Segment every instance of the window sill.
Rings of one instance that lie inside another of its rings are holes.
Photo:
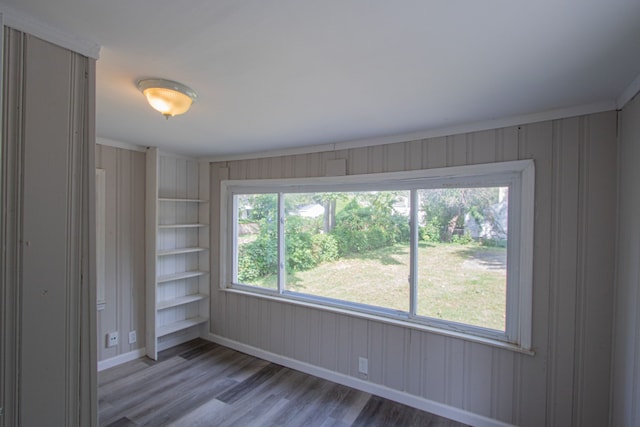
[[[278,296],[265,293],[254,292],[231,288],[220,288],[220,291],[235,294],[252,297],[319,310],[340,314],[363,319],[435,334],[490,346],[532,356],[535,356],[535,350],[524,348],[516,344],[503,341],[436,327],[389,317],[328,305],[320,304],[305,300],[286,296]]]

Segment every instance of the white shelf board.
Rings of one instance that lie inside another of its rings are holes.
[[[174,281],[196,277],[208,274],[208,271],[194,270],[193,271],[189,271],[178,273],[166,275],[158,276],[157,283],[164,283]]]
[[[160,229],[164,229],[183,228],[195,228],[204,227],[208,226],[208,224],[196,223],[186,223],[184,224],[162,224],[157,227]]]
[[[199,301],[206,299],[208,296],[204,294],[192,294],[167,300],[158,302],[157,306],[157,310],[161,310],[166,309]]]
[[[157,252],[157,256],[163,256],[181,254],[191,253],[205,251],[207,250],[207,248],[199,247],[186,247],[184,248],[180,248],[164,250],[158,250]]]
[[[205,203],[209,201],[204,199],[199,199],[179,198],[158,198],[159,203],[160,202],[178,202],[199,203]]]
[[[160,337],[174,333],[191,327],[199,325],[208,321],[208,319],[204,317],[195,317],[171,323],[161,326],[157,330],[157,337]]]

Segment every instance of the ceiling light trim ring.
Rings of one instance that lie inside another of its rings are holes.
[[[183,84],[174,81],[162,79],[142,79],[137,82],[137,87],[145,96],[152,107],[163,114],[166,118],[185,113],[189,110],[191,104],[197,100],[197,94],[194,90]]]

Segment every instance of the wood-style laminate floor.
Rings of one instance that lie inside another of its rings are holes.
[[[196,340],[161,352],[158,361],[143,358],[103,371],[99,373],[99,415],[101,427],[132,426],[320,426],[324,427],[333,426],[464,426],[459,423],[347,387],[290,369],[202,340]]]

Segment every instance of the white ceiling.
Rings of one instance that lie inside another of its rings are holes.
[[[138,145],[151,145],[183,154],[210,157],[419,132],[482,121],[604,102],[615,102],[640,73],[640,0],[617,0],[247,0],[2,0],[5,5],[38,21],[102,46],[97,71],[97,136]],[[143,77],[160,77],[179,81],[198,91],[199,100],[187,114],[167,120],[150,108],[134,83]]]

